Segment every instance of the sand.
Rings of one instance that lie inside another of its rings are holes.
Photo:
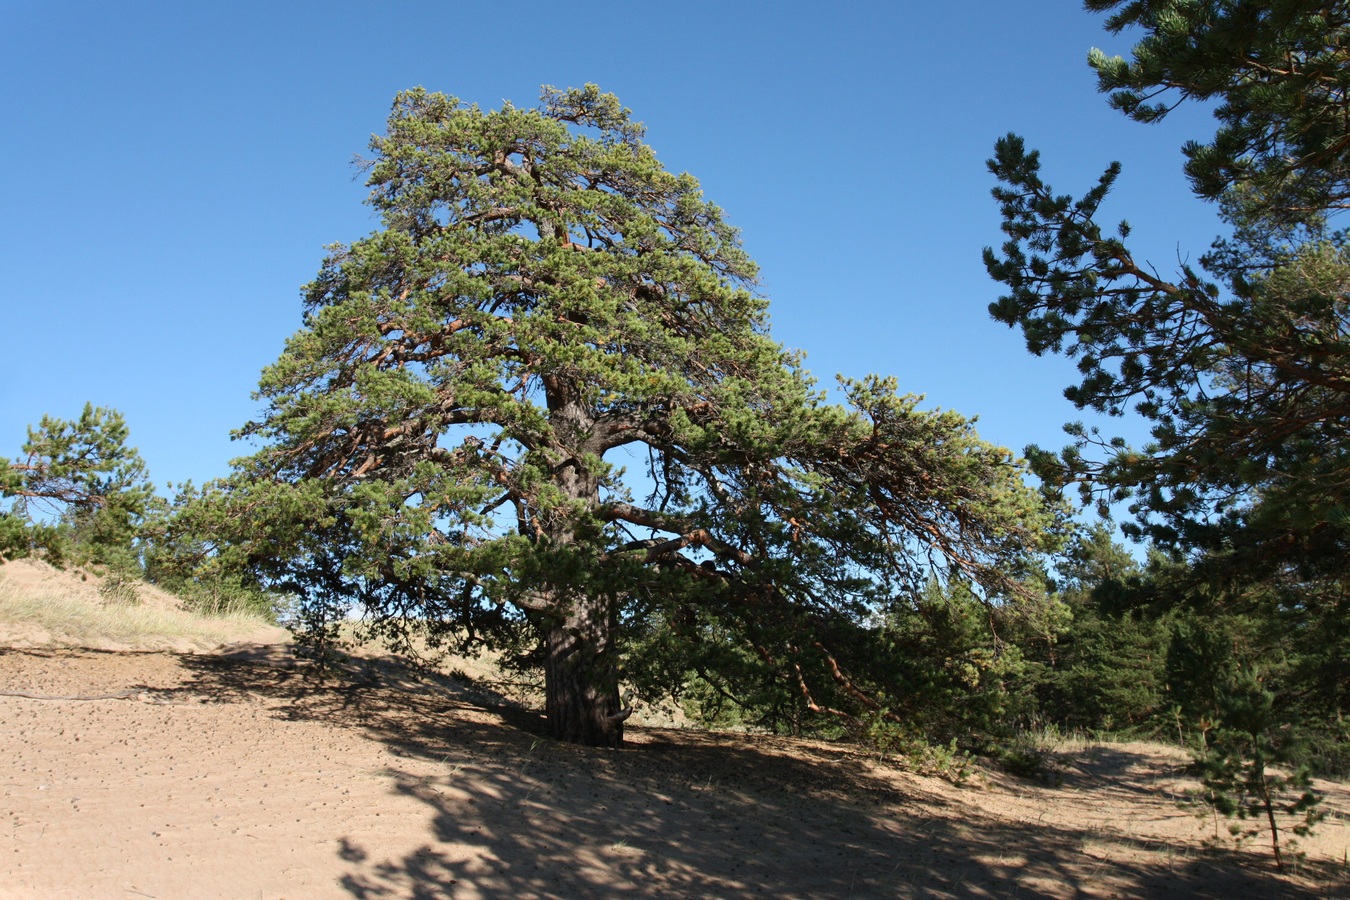
[[[547,740],[539,714],[441,679],[419,678],[390,664],[365,666],[363,677],[321,678],[280,640],[184,650],[70,647],[53,642],[0,650],[0,897],[45,898],[417,898],[752,897],[1321,897],[1347,895],[1350,794],[1343,785],[1324,784],[1330,817],[1304,846],[1309,858],[1293,873],[1276,874],[1266,845],[1207,847],[1215,826],[1180,807],[1186,757],[1172,748],[1141,744],[1084,746],[1061,754],[1058,784],[1043,784],[985,770],[961,785],[912,774],[853,747],[775,737],[647,727],[631,729],[626,749],[603,752]]]

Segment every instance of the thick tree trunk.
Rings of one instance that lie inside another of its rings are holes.
[[[601,747],[620,747],[623,737],[623,724],[631,710],[621,709],[618,677],[611,650],[613,622],[612,605],[606,600],[585,598],[573,604],[566,619],[548,626],[544,638],[546,652],[545,673],[546,710],[551,736],[563,741]]]
[[[630,711],[621,709],[613,636],[617,624],[614,598],[582,592],[563,582],[553,586],[554,595],[544,604],[548,608],[536,621],[546,650],[545,671],[546,711],[551,735],[560,740],[584,745],[616,748],[622,744],[623,724]],[[599,477],[582,462],[589,455],[604,452],[594,444],[595,419],[584,405],[576,384],[559,377],[544,377],[551,422],[557,444],[550,448],[556,459],[551,481],[563,496],[584,507],[594,508],[599,502]],[[548,515],[543,530],[546,543],[559,549],[575,545],[579,539],[572,514]]]

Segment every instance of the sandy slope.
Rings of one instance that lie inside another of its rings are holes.
[[[1210,828],[1176,806],[1180,760],[1164,748],[1131,745],[1090,748],[1065,764],[1063,784],[1054,788],[989,774],[964,787],[902,773],[843,747],[784,739],[635,728],[629,748],[616,753],[560,745],[543,738],[538,716],[512,707],[494,707],[448,681],[416,681],[387,666],[366,683],[317,679],[281,645],[250,644],[210,653],[35,647],[0,649],[0,691],[66,698],[0,697],[0,897],[264,898],[716,896],[833,897],[1281,897],[1350,895],[1343,859],[1350,841],[1344,817],[1323,824],[1299,876],[1277,876],[1259,845],[1241,854],[1203,850]],[[1334,785],[1327,805],[1343,814],[1350,809],[1350,793]]]

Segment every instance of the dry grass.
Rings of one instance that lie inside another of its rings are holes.
[[[19,643],[134,648],[208,648],[249,638],[272,628],[264,618],[250,614],[200,615],[182,608],[176,597],[137,581],[115,586],[95,573],[81,572],[79,580],[39,562],[21,560],[0,567],[0,628],[8,632],[6,643]]]

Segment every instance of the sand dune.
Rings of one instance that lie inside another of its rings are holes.
[[[1350,792],[1327,784],[1332,815],[1306,847],[1309,859],[1295,874],[1277,875],[1265,847],[1205,849],[1214,827],[1178,807],[1184,757],[1167,748],[1144,745],[1092,745],[1064,755],[1058,787],[984,772],[962,786],[913,775],[849,747],[763,736],[635,727],[629,747],[617,753],[560,745],[543,737],[540,716],[516,705],[493,705],[480,693],[383,665],[363,679],[320,679],[280,643],[244,643],[197,652],[69,647],[54,644],[0,649],[0,812],[0,897],[306,898],[311,897],[837,897],[1323,897],[1350,893],[1343,860],[1350,844]]]

